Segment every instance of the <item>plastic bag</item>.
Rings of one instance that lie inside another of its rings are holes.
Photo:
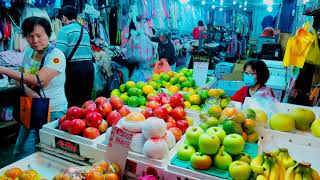
[[[156,62],[154,69],[154,74],[160,74],[162,72],[166,72],[171,71],[171,68],[167,61],[164,59],[159,60],[161,61]]]
[[[318,65],[320,64],[320,51],[318,43],[317,32],[313,29],[315,28],[311,28],[311,31],[313,35],[315,40],[314,41],[311,45],[306,61],[307,62],[311,64]]]
[[[315,39],[314,35],[308,31],[310,25],[309,23],[305,23],[303,27],[298,29],[295,36],[288,39],[287,45],[283,61],[283,65],[286,67],[290,65],[296,66],[297,67],[302,68],[306,60],[309,51],[311,46]]]

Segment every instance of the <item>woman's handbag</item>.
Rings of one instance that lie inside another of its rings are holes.
[[[20,120],[24,127],[28,129],[41,129],[43,125],[49,122],[50,122],[50,114],[49,103],[50,99],[46,97],[40,80],[38,75],[36,75],[38,85],[43,94],[43,97],[39,92],[40,97],[38,98],[23,96],[20,97]],[[21,73],[21,78],[20,85],[22,89],[23,91],[24,89],[23,76],[23,73]]]

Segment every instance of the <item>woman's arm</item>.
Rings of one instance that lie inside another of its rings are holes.
[[[44,87],[48,85],[48,84],[53,78],[59,74],[59,72],[55,70],[43,67],[42,69],[38,71],[38,75],[41,81],[41,83]],[[12,69],[1,66],[0,67],[0,74],[4,74],[13,79],[17,81],[20,81],[21,79],[21,72],[13,70]],[[24,73],[24,83],[32,86],[36,86],[38,85],[36,76],[28,73]]]

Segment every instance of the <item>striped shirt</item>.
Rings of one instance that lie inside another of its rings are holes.
[[[81,27],[78,23],[74,22],[69,24],[62,27],[58,34],[58,38],[56,44],[56,48],[60,49],[65,55],[67,59],[69,57],[79,38],[80,37]],[[80,61],[91,60],[92,58],[92,54],[90,42],[90,37],[86,29],[84,29],[83,32],[83,36],[78,48],[77,49],[74,54],[70,61],[71,62]]]

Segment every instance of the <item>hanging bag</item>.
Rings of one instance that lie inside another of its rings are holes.
[[[306,62],[311,64],[318,65],[320,64],[320,51],[318,41],[317,32],[313,29],[315,28],[311,28],[311,31],[313,35],[315,40],[314,41],[311,45],[306,61]]]
[[[162,72],[166,72],[171,71],[171,68],[167,61],[168,60],[162,59],[161,60],[156,62],[154,69],[154,74],[160,74]]]
[[[39,92],[40,97],[39,98],[35,98],[26,96],[21,96],[20,99],[20,119],[25,128],[30,129],[41,129],[43,125],[49,122],[50,122],[49,102],[49,98],[46,97],[40,80],[38,75],[36,75],[38,85],[43,94],[43,97]],[[23,73],[21,73],[21,77],[20,86],[24,91],[24,83]]]

